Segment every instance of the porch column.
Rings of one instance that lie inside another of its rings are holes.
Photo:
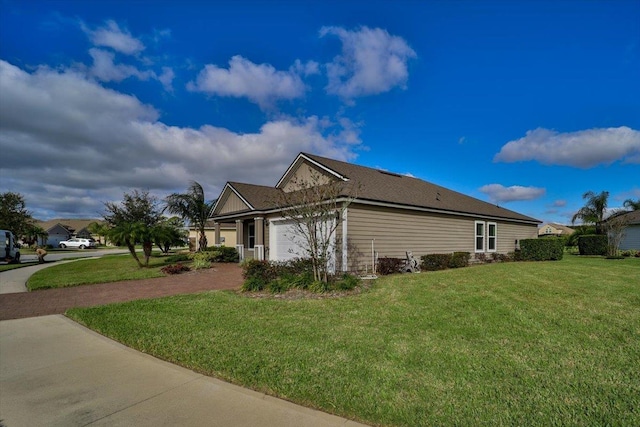
[[[261,261],[265,259],[264,254],[264,219],[265,218],[261,217],[254,218],[255,228],[255,236],[254,255],[254,259]]]
[[[243,226],[243,221],[241,220],[236,220],[236,243],[237,241],[236,248],[237,249],[239,256],[239,260],[241,263],[244,259],[244,249]]]
[[[219,246],[221,245],[220,238],[220,223],[216,222],[214,223],[215,235],[214,239],[215,241],[215,246]]]

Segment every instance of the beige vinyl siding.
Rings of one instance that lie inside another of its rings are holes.
[[[282,187],[283,191],[290,192],[299,189],[298,185],[301,183],[311,183],[321,185],[329,183],[330,179],[326,172],[321,171],[305,162],[300,164],[293,172]],[[318,180],[317,184],[314,180]]]
[[[233,192],[229,190],[228,195],[225,200],[223,205],[217,213],[219,215],[236,212],[243,211],[249,209],[249,207]]]
[[[225,240],[222,244],[222,246],[233,247],[235,248],[236,244],[236,233],[235,229],[223,228],[220,233],[220,236],[225,238]],[[205,234],[207,238],[207,245],[210,247],[215,245],[215,229],[206,229]],[[189,238],[194,240],[195,242],[199,235],[199,234],[196,230],[191,229],[189,232]]]
[[[519,239],[536,237],[537,225],[521,225],[495,220],[410,211],[388,208],[367,206],[352,204],[348,209],[348,242],[357,248],[358,267],[363,269],[365,264],[372,266],[371,244],[374,238],[374,248],[379,257],[393,257],[404,258],[407,251],[412,251],[415,258],[430,253],[448,253],[456,251],[475,253],[475,220],[497,223],[497,251],[503,253],[515,250],[515,239]],[[348,261],[352,269],[353,260]]]
[[[513,252],[516,247],[516,240],[529,239],[534,239],[538,238],[537,225],[527,225],[496,221],[498,225],[497,252],[504,253]]]

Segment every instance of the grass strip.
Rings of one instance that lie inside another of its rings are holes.
[[[151,257],[149,268],[139,268],[130,254],[109,255],[94,259],[83,259],[53,266],[35,272],[28,280],[27,287],[29,291],[44,289],[66,287],[126,280],[145,279],[165,276],[159,269],[165,265],[162,258]]]

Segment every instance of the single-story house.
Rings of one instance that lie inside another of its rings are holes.
[[[236,228],[235,221],[231,223],[220,223],[220,236],[218,242],[220,246],[236,247]],[[216,241],[215,234],[215,224],[213,220],[209,220],[205,225],[205,234],[207,238],[208,246],[213,246]],[[197,228],[189,227],[189,242],[194,248],[198,241],[199,235]]]
[[[621,220],[625,225],[619,248],[621,250],[636,250],[640,251],[640,210],[635,210],[615,217],[616,220]]]
[[[541,237],[555,236],[559,237],[563,237],[568,236],[575,233],[575,229],[570,227],[555,223],[547,223],[540,226],[538,230],[538,235]]]
[[[46,221],[39,221],[36,223],[48,233],[47,241],[43,245],[50,245],[53,247],[58,247],[59,243],[74,237],[81,238],[95,238],[97,241],[100,236],[92,236],[88,229],[89,225],[95,222],[99,223],[102,221],[98,219],[54,219]]]
[[[287,217],[274,201],[284,193],[296,191],[295,182],[307,180],[312,176],[320,176],[319,185],[330,181],[342,183],[344,190],[338,197],[339,201],[350,202],[343,212],[335,234],[336,266],[342,271],[359,271],[370,270],[378,257],[405,257],[408,250],[416,257],[431,253],[447,253],[463,251],[473,254],[507,253],[516,250],[521,239],[537,238],[539,221],[533,218],[416,178],[362,166],[301,152],[291,164],[274,187],[234,182],[228,182],[223,189],[212,212],[215,244],[220,244],[221,223],[236,222],[236,246],[242,258],[277,260],[290,259],[300,252],[291,247],[296,243]],[[358,187],[356,195],[348,191]]]

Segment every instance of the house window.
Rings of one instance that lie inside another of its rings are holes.
[[[248,248],[252,250],[255,246],[255,223],[249,223],[248,226]]]
[[[490,252],[496,252],[497,248],[497,223],[493,223],[489,222],[491,223],[487,223],[487,251]]]
[[[475,221],[475,252],[484,252],[485,229],[485,222]]]

